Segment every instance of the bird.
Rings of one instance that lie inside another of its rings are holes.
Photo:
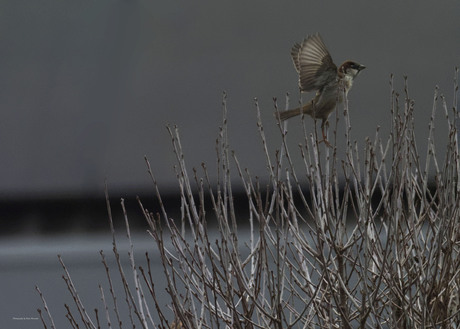
[[[295,43],[291,50],[291,54],[294,65],[299,77],[299,88],[301,92],[317,91],[315,97],[307,103],[301,107],[285,111],[279,112],[279,120],[283,121],[295,116],[302,114],[308,114],[313,118],[322,120],[321,127],[323,140],[327,146],[331,147],[326,135],[325,128],[329,116],[336,107],[337,103],[343,103],[343,94],[347,95],[351,88],[354,80],[365,67],[365,66],[350,60],[347,60],[337,68],[333,61],[331,56],[320,35],[318,33],[308,36],[300,43]]]

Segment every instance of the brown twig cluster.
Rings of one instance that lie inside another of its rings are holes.
[[[130,262],[135,284],[129,285],[121,265],[114,238],[113,245],[129,312],[129,327],[185,329],[230,328],[234,329],[345,328],[457,328],[460,321],[460,163],[458,143],[456,95],[451,109],[436,89],[428,134],[426,156],[422,155],[415,141],[414,113],[415,103],[410,99],[406,81],[403,101],[391,86],[391,104],[392,124],[390,136],[383,140],[378,129],[373,139],[367,139],[362,149],[351,138],[351,128],[347,101],[343,108],[345,128],[344,157],[339,156],[335,147],[331,149],[319,143],[316,135],[308,132],[311,122],[305,122],[303,141],[298,145],[302,161],[300,165],[291,157],[286,127],[278,123],[283,145],[275,155],[270,154],[260,116],[259,107],[256,102],[257,125],[268,169],[269,187],[264,187],[243,168],[228,144],[225,95],[223,121],[217,141],[218,182],[211,181],[205,165],[190,178],[177,127],[168,127],[177,161],[176,173],[181,193],[181,218],[170,218],[163,206],[158,186],[148,160],[147,164],[161,208],[157,213],[150,212],[139,202],[159,252],[170,299],[169,308],[157,300],[148,254],[147,268],[137,267],[131,249]],[[101,327],[101,322],[110,328],[114,324],[104,293],[100,287],[105,315],[96,313],[96,323],[88,316],[66,271],[65,278],[78,310],[78,317],[69,311],[68,319],[76,329],[79,321],[87,328]],[[440,110],[445,116],[448,143],[443,159],[436,153],[434,139],[434,121]],[[235,207],[232,174],[237,171],[247,199],[247,218],[238,218]],[[108,266],[101,252],[108,277],[117,326],[122,327],[119,312],[121,305],[114,294]],[[211,219],[217,223],[217,233],[209,231],[208,223]],[[237,227],[242,220],[250,225],[246,230]],[[125,211],[126,228],[130,239],[128,219]],[[52,317],[45,303],[45,311],[52,322]],[[209,199],[212,205],[211,209],[204,207]],[[455,81],[455,96],[459,87]],[[149,294],[153,303],[146,302]]]

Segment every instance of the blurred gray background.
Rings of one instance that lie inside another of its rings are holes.
[[[135,205],[134,194],[142,194],[153,200],[151,183],[146,170],[144,155],[149,158],[162,190],[173,198],[178,190],[173,169],[174,156],[165,126],[172,123],[179,126],[189,168],[198,167],[205,161],[213,174],[215,167],[215,142],[221,123],[223,90],[227,91],[230,142],[242,165],[259,177],[266,176],[266,165],[257,131],[254,98],[258,99],[271,153],[279,146],[279,131],[273,116],[273,97],[277,97],[280,108],[284,108],[285,94],[290,93],[293,107],[298,101],[297,76],[290,58],[290,47],[308,34],[320,32],[337,65],[350,58],[367,66],[357,80],[349,96],[353,138],[362,143],[366,136],[373,136],[377,126],[381,126],[383,136],[389,132],[390,74],[394,73],[395,86],[402,93],[404,75],[408,76],[411,97],[415,99],[419,144],[423,153],[436,84],[452,107],[454,67],[460,64],[460,3],[456,1],[256,1],[52,0],[0,1],[0,192],[2,288],[0,328],[39,328],[38,320],[12,320],[16,318],[36,317],[40,301],[33,288],[36,283],[43,288],[58,323],[65,327],[63,300],[65,289],[56,255],[62,252],[86,301],[98,302],[96,277],[105,277],[96,251],[111,248],[103,197],[104,181],[107,177],[112,198],[128,197],[128,205]],[[295,149],[302,136],[299,121],[289,122],[289,142]],[[30,238],[31,234],[52,232],[57,228],[72,231],[72,236]],[[108,233],[105,239],[85,233],[96,225]],[[445,121],[435,130],[442,148]],[[81,222],[93,223],[81,230]],[[119,209],[114,216],[120,218]]]
[[[265,175],[265,165],[255,123],[254,98],[258,97],[267,134],[273,138],[272,148],[277,148],[278,129],[273,118],[273,97],[277,97],[282,109],[286,92],[291,93],[291,105],[298,102],[297,76],[290,59],[290,47],[308,34],[320,32],[337,65],[347,59],[353,59],[367,66],[357,80],[349,96],[353,134],[358,141],[374,134],[376,126],[387,127],[389,122],[389,74],[395,73],[395,84],[402,93],[403,75],[408,75],[411,95],[416,101],[419,122],[424,129],[431,110],[434,87],[438,85],[452,104],[454,67],[460,63],[460,5],[458,1],[388,1],[382,2],[346,1],[175,1],[131,0],[65,1],[45,0],[41,1],[1,1],[0,16],[0,116],[0,195],[5,198],[23,197],[86,196],[102,195],[105,177],[111,189],[126,193],[151,188],[143,157],[147,154],[163,190],[176,189],[171,143],[164,125],[175,124],[179,126],[189,166],[198,168],[203,160],[212,168],[215,161],[215,140],[221,120],[221,100],[224,89],[228,94],[230,146],[235,149],[243,165],[259,176]]]

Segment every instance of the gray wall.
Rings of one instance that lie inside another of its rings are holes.
[[[379,124],[387,133],[389,122],[389,75],[394,72],[396,86],[402,91],[403,76],[407,74],[412,97],[416,99],[418,124],[420,128],[419,143],[424,144],[435,84],[439,86],[452,104],[454,66],[460,65],[460,3],[456,1],[314,1],[156,1],[152,0],[40,1],[0,1],[0,197],[87,194],[101,195],[105,177],[114,190],[139,190],[151,186],[142,156],[148,156],[163,188],[168,190],[175,179],[172,167],[174,159],[165,125],[169,123],[179,125],[190,168],[206,161],[211,169],[215,161],[215,141],[220,123],[222,90],[228,93],[230,140],[242,163],[255,175],[265,175],[265,164],[255,126],[254,97],[259,99],[266,131],[274,149],[279,143],[278,129],[273,118],[272,98],[277,97],[281,106],[287,91],[292,94],[291,105],[298,101],[297,77],[289,55],[291,45],[311,33],[320,31],[335,61],[339,65],[344,59],[353,59],[367,66],[356,82],[349,96],[353,134],[359,142],[373,133]],[[290,141],[294,147],[302,136],[297,123],[290,123]],[[443,125],[436,132],[443,138]]]

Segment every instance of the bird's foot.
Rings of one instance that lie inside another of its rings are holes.
[[[327,147],[332,148],[334,147],[330,144],[330,143],[325,137],[323,140],[319,141],[319,143],[324,142]]]

